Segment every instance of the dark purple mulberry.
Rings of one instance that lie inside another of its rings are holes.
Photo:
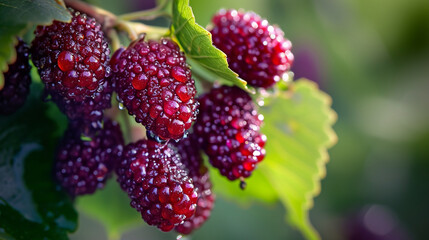
[[[121,188],[126,191],[131,199],[131,206],[141,213],[143,219],[150,225],[156,226],[163,231],[171,231],[176,225],[189,218],[194,214],[198,197],[191,179],[187,175],[187,174],[182,168],[178,155],[166,145],[165,146],[150,140],[141,140],[135,143],[130,144],[126,147],[123,154],[123,158],[116,170]]]
[[[35,32],[36,38],[33,40],[31,49],[33,62],[38,69],[42,80],[45,84],[46,88],[49,92],[53,92],[67,99],[71,99],[77,101],[81,101],[88,97],[93,97],[98,92],[102,92],[104,87],[104,83],[111,72],[108,63],[110,51],[102,30],[100,24],[93,18],[85,15],[71,9],[72,21],[69,23],[54,21],[52,25],[46,26],[38,26]]]
[[[109,50],[107,41],[104,38],[104,34],[99,23],[94,19],[71,9],[72,21],[69,23],[54,21],[52,25],[46,26],[38,26],[35,31],[36,36],[32,43],[31,49],[33,62],[38,69],[41,78],[45,85],[45,91],[46,95],[51,95],[53,101],[57,104],[61,111],[67,115],[71,120],[80,120],[82,124],[99,123],[103,120],[102,114],[103,110],[110,107],[110,101],[113,88],[110,81]]]
[[[181,140],[177,143],[172,143],[178,150],[181,160],[181,161],[186,168],[189,175],[192,179],[198,195],[197,205],[195,214],[190,218],[175,227],[176,231],[183,234],[190,234],[194,230],[198,229],[211,215],[211,211],[214,205],[215,196],[212,190],[212,185],[209,176],[208,169],[204,166],[202,157],[194,134],[186,138]]]
[[[92,193],[97,189],[103,187],[105,182],[114,168],[115,162],[119,161],[124,143],[121,131],[118,123],[106,119],[104,123],[103,128],[98,130],[90,140],[82,140],[81,133],[71,122],[60,144],[56,155],[55,172],[56,179],[61,185],[71,196],[75,196]]]
[[[29,62],[28,47],[22,40],[18,40],[18,44],[16,47],[16,61],[8,66],[8,72],[3,73],[4,77],[4,87],[0,91],[0,115],[6,115],[10,114],[14,112],[22,106],[25,102],[29,93],[29,89],[31,82],[30,72],[31,68]]]
[[[214,26],[211,31],[214,45],[223,51],[227,56],[228,62],[231,69],[238,73],[240,77],[247,81],[251,85],[257,87],[268,88],[272,86],[281,79],[283,75],[289,70],[294,58],[291,52],[291,42],[284,38],[284,33],[276,26],[270,25],[267,20],[263,19],[258,15],[252,12],[245,12],[234,10],[220,10],[212,19]]]
[[[219,169],[221,174],[231,180],[249,177],[256,166],[265,157],[265,151],[263,147],[267,138],[259,132],[263,120],[263,116],[257,113],[256,108],[250,96],[242,90],[236,87],[223,86],[219,88],[214,88],[208,93],[204,95],[199,99],[200,103],[200,112],[197,120],[194,126],[195,133],[198,137],[199,143],[209,157],[210,164]]]
[[[121,49],[114,55],[112,63],[113,75],[113,80],[116,85],[116,90],[120,100],[127,109],[130,115],[134,115],[137,122],[141,122],[147,129],[163,140],[182,138],[186,130],[190,128],[196,117],[198,104],[194,98],[196,92],[194,81],[191,77],[191,72],[186,63],[185,56],[180,50],[177,44],[172,41],[167,39],[163,39],[158,42],[151,40],[146,43],[143,38],[131,43],[129,47],[125,50]]]
[[[103,119],[103,111],[111,106],[112,87],[108,85],[108,81],[104,83],[103,91],[95,93],[93,97],[88,97],[81,101],[76,101],[65,98],[55,93],[50,94],[52,101],[56,103],[59,109],[67,116],[69,120],[74,122],[76,125],[80,125],[80,130],[87,134],[91,131],[99,129],[102,123]],[[86,129],[90,127],[90,130]]]

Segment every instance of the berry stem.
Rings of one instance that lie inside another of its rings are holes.
[[[86,14],[94,18],[102,25],[104,30],[107,31],[113,27],[116,23],[117,19],[116,15],[108,11],[98,7],[89,4],[78,0],[64,0],[64,1],[67,6],[72,8],[78,11]]]
[[[119,18],[126,21],[139,20],[151,20],[155,19],[159,17],[167,17],[171,18],[171,16],[170,12],[166,9],[170,0],[162,0],[156,7],[151,9],[133,12],[117,16]]]
[[[125,31],[132,42],[138,38],[138,35],[135,29],[132,27],[131,22],[129,22],[122,20],[118,20],[116,26],[119,30]]]
[[[169,28],[164,27],[152,26],[147,25],[142,23],[130,22],[128,22],[129,26],[139,35],[144,33],[146,34],[146,38],[151,39],[160,39],[161,37],[170,35]]]
[[[112,29],[111,29],[108,34],[108,36],[111,42],[111,46],[113,51],[114,52],[121,47],[121,43],[120,42],[119,37],[116,30]]]
[[[94,18],[103,26],[103,30],[110,33],[111,29],[115,27],[119,30],[126,32],[128,36],[132,41],[137,39],[139,34],[143,33],[147,34],[149,38],[158,39],[161,37],[169,34],[169,29],[164,27],[151,26],[143,24],[144,23],[131,22],[128,20],[139,19],[147,19],[154,14],[158,16],[165,15],[171,16],[166,9],[167,4],[169,0],[163,0],[160,5],[154,9],[143,11],[122,15],[122,17],[118,17],[114,14],[110,12],[100,8],[78,0],[65,0],[66,5],[78,11],[86,14]],[[136,17],[140,14],[140,18]]]

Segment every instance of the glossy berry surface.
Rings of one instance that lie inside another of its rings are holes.
[[[20,39],[16,48],[16,59],[14,63],[8,66],[8,71],[4,73],[0,73],[4,75],[4,85],[0,92],[0,115],[6,115],[11,114],[21,107],[25,102],[29,93],[29,88],[31,83],[31,79],[30,74],[31,67],[29,63],[28,46]]]
[[[32,43],[31,51],[32,55],[32,59],[39,72],[41,78],[44,84],[49,93],[54,93],[66,99],[76,101],[82,101],[86,98],[93,97],[98,93],[102,92],[110,72],[110,68],[108,64],[110,51],[102,30],[100,24],[93,18],[87,16],[71,9],[72,19],[70,23],[54,21],[52,25],[46,26],[38,26],[35,31],[35,38]]]
[[[267,138],[259,132],[263,120],[263,116],[257,113],[255,106],[250,96],[242,90],[236,87],[223,86],[219,88],[214,88],[208,93],[200,97],[200,112],[197,120],[194,126],[195,133],[198,137],[199,143],[209,158],[210,163],[215,167],[219,169],[221,174],[231,180],[249,177],[258,163],[262,161],[265,155],[264,145]]]
[[[241,78],[245,80],[251,85],[255,87],[269,88],[281,79],[283,74],[289,70],[294,58],[291,52],[291,42],[284,38],[284,33],[276,26],[270,25],[267,20],[263,19],[255,13],[251,12],[245,12],[234,10],[221,10],[211,19],[214,26],[211,31],[214,45],[220,49],[226,54],[229,65],[231,69],[238,73]]]
[[[189,218],[194,214],[198,197],[191,179],[183,169],[178,155],[166,145],[163,146],[156,142],[149,140],[141,140],[135,143],[127,145],[124,151],[122,160],[116,169],[118,180],[123,190],[127,192],[131,200],[131,206],[141,213],[142,218],[150,225],[156,226],[163,231],[171,231],[176,225]]]
[[[187,138],[183,139],[178,142],[173,144],[177,149],[181,159],[181,161],[187,170],[189,175],[192,179],[198,195],[197,205],[195,214],[190,218],[175,227],[176,231],[182,234],[189,234],[193,231],[201,227],[206,221],[210,217],[213,206],[214,206],[215,196],[212,190],[212,184],[209,177],[209,173],[207,167],[204,166],[202,157],[200,153],[200,149],[198,147],[196,136],[192,135]]]
[[[104,82],[103,91],[95,93],[92,97],[88,97],[81,101],[76,101],[62,97],[59,94],[53,93],[50,94],[52,101],[56,103],[59,109],[67,116],[69,120],[73,121],[80,129],[82,131],[86,134],[89,132],[88,127],[92,131],[100,128],[103,120],[103,111],[106,109],[111,107],[111,98],[113,89],[108,82]]]
[[[180,50],[177,44],[172,41],[167,39],[163,39],[158,42],[150,40],[146,43],[143,38],[132,43],[126,50],[120,49],[114,55],[112,60],[113,80],[116,85],[116,91],[120,100],[127,109],[130,115],[134,115],[137,122],[142,123],[147,129],[163,140],[182,138],[186,130],[190,128],[196,117],[198,104],[194,98],[196,92],[194,81],[191,77],[191,72],[186,63],[184,54]]]
[[[71,123],[65,133],[57,151],[55,166],[55,177],[60,184],[71,196],[75,196],[93,193],[95,190],[103,187],[107,179],[114,168],[115,162],[119,161],[122,152],[123,144],[122,134],[118,123],[106,119],[103,126],[90,140],[85,140],[81,139],[81,132]]]

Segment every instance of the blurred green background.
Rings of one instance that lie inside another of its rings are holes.
[[[322,190],[309,214],[312,223],[324,239],[428,239],[429,195],[428,191],[429,173],[429,1],[425,0],[221,0],[214,1],[190,0],[198,23],[205,27],[213,14],[220,8],[240,8],[257,12],[271,23],[279,25],[293,44],[295,78],[306,77],[319,83],[320,87],[333,97],[333,106],[339,117],[335,127],[340,142],[330,151],[331,159],[327,166],[327,176],[322,181]],[[257,203],[243,207],[230,200],[218,197],[212,216],[208,222],[193,235],[191,239],[302,239],[301,235],[284,222],[285,209],[279,204],[269,205]],[[153,1],[136,0],[110,1],[89,1],[115,13],[130,12],[153,6]],[[78,233],[70,235],[72,239],[106,239],[102,225],[81,213]],[[161,233],[156,228],[146,226],[142,221],[142,225],[125,233],[122,239],[175,239],[174,233]],[[152,23],[165,25],[166,21],[159,20]]]

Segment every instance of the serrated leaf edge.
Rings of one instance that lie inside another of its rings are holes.
[[[321,190],[321,181],[326,175],[326,165],[329,161],[328,149],[334,146],[337,142],[338,138],[332,126],[337,120],[338,117],[335,111],[331,108],[332,104],[332,98],[326,93],[320,90],[316,82],[303,78],[293,82],[290,86],[290,88],[286,94],[286,99],[291,99],[296,91],[296,89],[301,87],[301,85],[297,85],[297,83],[314,90],[313,94],[324,103],[324,112],[327,112],[328,118],[328,123],[323,130],[328,135],[328,140],[324,143],[322,147],[319,147],[318,151],[321,157],[316,161],[318,172],[312,177],[312,181],[315,187],[312,191],[308,192],[305,196],[305,202],[302,210],[306,216],[305,216],[304,222],[300,221],[294,221],[293,216],[289,214],[286,215],[286,219],[294,226],[297,227],[306,238],[311,240],[320,239],[320,236],[309,221],[308,210],[312,208],[314,204],[314,197],[320,194]],[[291,206],[288,199],[286,199],[279,193],[280,200],[287,206]],[[270,181],[276,181],[269,178],[270,174],[266,173]],[[262,167],[261,171],[265,171]]]

